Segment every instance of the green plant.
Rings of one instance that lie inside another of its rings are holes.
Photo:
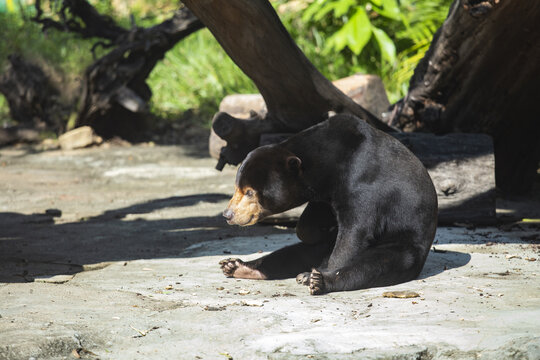
[[[304,2],[308,5],[293,16],[285,13],[281,14],[288,29],[311,61],[329,78],[335,79],[334,75],[345,76],[355,72],[378,74],[383,80],[391,102],[395,102],[405,95],[408,87],[408,82],[418,61],[422,58],[430,43],[433,35],[445,19],[451,0],[436,1],[431,0],[338,0],[316,0],[312,2]],[[343,70],[335,69],[335,63],[349,72],[343,75]],[[277,8],[285,2],[278,2]],[[327,58],[331,61],[320,60]]]
[[[2,96],[0,94],[0,126],[4,127],[5,126],[10,124],[9,111],[9,110],[6,99]]]
[[[75,39],[73,35],[52,30],[43,34],[39,25],[27,19],[33,15],[32,8],[21,13],[0,13],[0,30],[2,37],[0,44],[0,72],[4,71],[8,62],[7,57],[11,54],[18,54],[39,64],[49,71],[54,81],[74,83],[86,66],[92,62],[91,52],[92,42],[88,40]]]
[[[430,45],[433,36],[437,30],[442,24],[447,15],[451,0],[445,0],[440,2],[430,1],[415,1],[409,0],[407,1],[402,1],[402,8],[404,28],[396,33],[395,38],[407,45],[408,43],[408,47],[403,47],[398,55],[398,65],[395,73],[396,81],[400,83],[406,82],[410,79],[417,64],[423,57]]]
[[[356,55],[360,54],[370,39],[374,38],[378,46],[382,59],[390,63],[394,63],[396,56],[396,48],[393,41],[381,27],[376,26],[373,15],[382,16],[391,21],[401,21],[401,13],[396,0],[337,0],[333,1],[321,0],[315,0],[305,11],[301,19],[307,23],[317,23],[323,21],[325,17],[330,17],[329,26],[338,28],[328,38],[324,48],[323,54],[327,54],[333,51],[341,52],[346,47]]]
[[[278,12],[283,22],[295,41],[306,55],[325,76],[333,80],[359,72],[377,74],[383,79],[391,102],[396,101],[406,93],[410,76],[429,46],[433,34],[445,18],[450,0],[437,1],[432,0],[302,0],[303,8]],[[230,93],[248,93],[257,91],[255,86],[230,59],[207,30],[202,30],[186,38],[166,54],[165,58],[155,67],[148,80],[153,92],[151,107],[153,112],[162,117],[178,119],[183,112],[189,110],[196,115],[197,120],[207,124],[222,98]],[[7,54],[18,53],[48,67],[62,83],[76,84],[86,67],[93,61],[90,50],[95,40],[78,38],[74,35],[53,30],[43,33],[40,26],[28,20],[33,14],[33,8],[25,8],[23,12],[16,8],[15,12],[0,12],[0,31],[3,39],[0,43],[0,73],[7,62]],[[108,0],[90,0],[99,10],[110,15],[123,26],[131,26],[130,13],[138,26],[151,26],[170,16],[170,12],[176,8],[177,3],[169,0],[134,0],[128,9]],[[0,95],[0,120],[7,119],[9,110],[5,101]],[[289,1],[281,0],[271,2],[277,8]],[[106,51],[98,48],[98,56]]]
[[[166,117],[180,113],[190,109],[196,109],[200,113],[207,115],[208,123],[224,96],[234,93],[250,93],[257,92],[255,85],[233,62],[223,50],[207,29],[203,29],[194,34],[177,44],[154,69],[149,77],[148,82],[153,91],[152,104],[153,111],[162,116]]]

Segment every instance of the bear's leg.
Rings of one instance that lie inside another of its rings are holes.
[[[309,202],[299,219],[296,228],[296,234],[301,241],[307,244],[314,244],[326,241],[335,241],[338,231],[336,218],[332,211],[331,205],[319,202]]]
[[[303,283],[309,286],[311,295],[323,294],[330,292],[354,290],[375,287],[394,285],[415,279],[423,267],[428,252],[408,244],[398,243],[388,244],[388,243],[365,249],[354,258],[354,262],[348,262],[348,265],[335,269],[313,269]]]
[[[285,247],[253,261],[245,262],[239,259],[231,258],[220,261],[221,269],[227,277],[254,279],[281,279],[295,277],[298,273],[309,271],[314,267],[321,266],[331,253],[334,243],[333,241],[310,245],[308,244],[300,243]]]

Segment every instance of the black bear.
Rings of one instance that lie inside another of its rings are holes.
[[[278,144],[259,147],[248,154],[237,172],[234,195],[223,214],[229,224],[245,226],[254,224],[263,217],[288,210],[308,202],[298,222],[296,232],[302,242],[286,247],[253,261],[247,262],[231,258],[219,262],[224,273],[228,277],[255,279],[278,279],[296,277],[298,282],[308,286],[312,295],[396,284],[415,279],[422,269],[435,236],[437,221],[437,196],[432,182],[422,163],[399,141],[352,116],[340,114],[309,128]]]

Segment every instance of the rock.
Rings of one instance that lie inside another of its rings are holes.
[[[356,102],[381,119],[382,113],[387,112],[390,105],[382,81],[379,76],[374,75],[356,74],[345,78],[334,81],[333,84],[339,89]]]
[[[150,164],[181,169],[198,167],[211,170],[216,162],[199,149],[187,145],[150,147],[136,144],[128,148],[96,148],[67,152],[32,152],[16,148],[0,148],[0,185],[0,202],[4,207],[0,222],[0,359],[72,359],[71,350],[85,348],[98,355],[79,352],[82,358],[141,359],[145,358],[182,359],[225,359],[220,353],[227,352],[236,359],[404,359],[460,360],[465,359],[538,359],[540,304],[538,293],[539,253],[535,242],[538,223],[521,222],[503,229],[438,227],[435,247],[446,252],[430,252],[420,278],[405,284],[331,294],[314,298],[293,279],[265,281],[225,278],[216,263],[225,257],[239,257],[248,261],[262,256],[259,251],[269,252],[299,242],[292,229],[270,226],[232,227],[220,215],[233,191],[235,171],[228,167],[210,177],[180,178],[167,173],[148,178],[107,177],[102,174],[120,166],[139,168]],[[50,208],[62,209],[63,220],[54,225],[27,222]],[[63,285],[26,282],[41,273],[40,277],[78,272],[77,276]],[[382,297],[383,291],[416,291],[421,297],[406,299]],[[538,196],[535,192],[522,201],[529,201],[527,209],[540,211]],[[140,339],[130,326],[144,331],[161,326]],[[102,267],[104,262],[113,262],[112,266],[89,272],[87,266]],[[520,218],[539,218],[536,212],[526,210]],[[214,308],[225,307],[224,311],[204,311],[204,307]],[[515,254],[523,258],[506,260],[506,254]],[[492,294],[480,296],[476,286]],[[250,290],[250,295],[236,295],[242,289]],[[162,290],[171,283],[176,290]]]
[[[244,118],[246,119],[250,117],[250,111],[254,111],[263,116],[267,113],[266,105],[263,98],[260,94],[235,94],[227,96],[222,100],[220,104],[219,111],[225,112],[229,113],[232,117]]]
[[[82,148],[90,146],[90,145],[99,144],[103,141],[101,137],[97,136],[92,128],[88,126],[83,126],[67,132],[60,136],[58,140],[61,148],[64,150],[69,150]]]
[[[334,81],[333,84],[348,96],[374,114],[380,118],[382,113],[387,111],[390,105],[382,81],[378,76],[374,75],[355,74],[351,76]],[[225,97],[220,104],[219,111],[226,112],[234,117],[246,119],[250,117],[250,111],[254,111],[264,116],[267,111],[264,100],[260,94],[236,94]]]
[[[51,150],[55,150],[59,148],[61,148],[57,139],[56,139],[47,138],[43,140],[40,145],[39,148],[44,151]]]

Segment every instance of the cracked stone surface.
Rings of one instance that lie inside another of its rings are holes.
[[[248,228],[229,227],[220,215],[233,191],[235,169],[230,167],[221,172],[213,171],[214,161],[204,156],[204,149],[189,147],[135,146],[61,151],[35,152],[27,148],[0,149],[0,359],[73,359],[75,354],[86,359],[230,359],[540,359],[540,254],[538,226],[526,223],[487,228],[441,227],[422,274],[417,280],[395,286],[313,296],[293,279],[274,281],[237,280],[223,277],[217,262],[225,257],[239,257],[246,261],[297,241],[293,229],[278,226],[260,225]],[[414,298],[385,298],[382,294],[388,291],[413,291],[421,296]]]

